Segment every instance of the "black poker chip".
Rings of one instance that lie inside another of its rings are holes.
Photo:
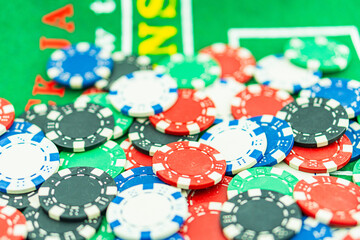
[[[112,111],[110,109],[97,104],[82,102],[75,102],[74,104],[70,104],[58,107],[57,109],[50,111],[47,117],[48,121],[44,131],[47,138],[54,142],[57,146],[62,148],[63,151],[78,152],[83,152],[97,147],[103,144],[111,138],[113,134],[114,124],[114,119]]]
[[[247,191],[235,196],[223,204],[220,216],[221,227],[225,236],[229,239],[265,239],[282,240],[289,239],[301,230],[302,222],[302,216],[301,211],[291,196],[286,195],[273,191],[257,189],[252,189]]]
[[[28,193],[22,194],[11,194],[0,192],[0,206],[4,206],[6,205],[11,206],[21,211],[22,211],[31,205],[38,205],[39,203],[39,199],[37,193],[37,191],[33,191]]]
[[[151,123],[149,119],[145,118],[137,118],[132,124],[129,129],[129,133],[128,135],[131,142],[135,149],[141,152],[150,156],[153,156],[156,151],[162,146],[173,142],[182,141],[198,141],[199,134],[181,136],[165,134],[158,131]]]
[[[71,240],[88,239],[92,237],[100,226],[102,217],[97,218],[92,220],[87,219],[83,221],[57,221],[49,218],[45,211],[39,206],[34,207],[28,207],[23,213],[27,221],[27,225],[28,233],[27,239],[32,240],[54,239],[63,240]]]
[[[347,130],[349,123],[348,115],[344,107],[336,100],[323,98],[299,98],[287,105],[278,112],[276,116],[288,122],[291,126],[293,131],[295,144],[302,147],[308,147],[313,148],[326,146],[338,140]]]
[[[124,53],[120,52],[117,52],[113,53],[112,58],[114,63],[113,68],[111,75],[108,79],[102,79],[95,83],[96,88],[108,91],[113,83],[119,78],[123,76],[139,70],[150,70],[152,69],[151,60],[148,56],[137,56],[133,55],[127,56]]]
[[[41,207],[48,213],[49,217],[55,220],[76,221],[87,219],[91,219],[99,217],[106,209],[109,204],[117,194],[117,188],[115,182],[111,176],[105,172],[97,168],[87,167],[74,167],[72,168],[64,169],[54,174],[42,184],[38,192]]]
[[[52,110],[56,110],[57,108],[58,107],[54,105],[42,104],[38,104],[36,105],[35,105],[27,111],[26,111],[19,116],[18,118],[23,119],[28,122],[32,123],[41,128],[41,129],[43,132],[48,122],[47,118],[47,114]]]

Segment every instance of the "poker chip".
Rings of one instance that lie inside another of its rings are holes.
[[[288,60],[281,54],[275,55],[270,55],[263,58],[257,62],[256,68],[254,72],[254,77],[257,82],[268,86],[276,89],[280,89],[288,92],[293,94],[298,92],[302,89],[307,88],[318,82],[321,76],[320,72],[302,68],[297,66],[293,64]]]
[[[35,190],[47,179],[59,169],[59,154],[57,148],[51,141],[44,137],[39,135],[28,134],[24,134],[18,134],[7,137],[0,140],[0,163],[1,167],[0,172],[0,191],[5,193],[14,194],[28,193]]]
[[[117,194],[116,184],[110,175],[99,169],[90,167],[74,167],[72,168],[64,169],[54,174],[46,181],[42,185],[39,189],[38,192],[41,207],[46,211],[50,218],[58,221],[62,220],[73,221],[88,219],[98,218]]]
[[[126,159],[127,161],[125,167],[126,170],[132,169],[134,168],[148,166],[152,166],[152,157],[149,156],[140,152],[133,147],[129,139],[125,139],[120,145],[120,146],[124,151],[126,155]]]
[[[229,239],[243,239],[252,236],[252,239],[267,239],[282,240],[289,239],[299,232],[302,226],[301,215],[301,211],[291,196],[272,191],[256,189],[252,189],[235,196],[223,204],[220,216],[221,227],[225,236]]]
[[[0,206],[11,206],[21,211],[28,207],[28,206],[39,205],[39,199],[37,193],[37,191],[31,191],[33,192],[22,194],[8,194],[1,192],[0,193]]]
[[[251,189],[257,189],[268,190],[277,192],[281,193],[285,195],[292,195],[294,186],[299,181],[295,176],[288,172],[278,168],[266,167],[256,167],[242,171],[233,177],[228,187],[227,193],[228,199],[229,199],[240,193],[245,192]]]
[[[353,182],[360,186],[360,161],[358,161],[354,164],[353,169],[353,173],[352,178]]]
[[[350,51],[348,46],[341,44],[336,41],[332,40],[322,36],[307,38],[292,38],[288,43],[285,48],[285,57],[295,64],[301,67],[307,68],[313,70],[319,70],[325,73],[336,72],[343,70],[347,67],[348,63],[350,60]]]
[[[166,74],[157,74],[156,72],[149,70],[140,70],[119,78],[119,79],[115,81],[111,87],[109,94],[109,100],[115,109],[116,109],[125,115],[135,117],[145,117],[160,113],[167,110],[174,105],[178,97],[176,81],[173,78]]]
[[[309,177],[316,176],[330,176],[330,173],[312,173],[300,171],[290,167],[290,166],[283,161],[278,164],[274,166],[273,167],[273,168],[277,168],[288,172],[292,174],[294,176],[299,180],[301,180]],[[334,171],[333,173],[335,173]]]
[[[249,81],[252,77],[255,68],[256,62],[254,57],[251,52],[247,49],[242,47],[236,48],[227,45],[223,43],[215,43],[208,47],[201,49],[200,52],[201,53],[209,54],[212,58],[216,60],[220,66],[221,70],[220,78],[228,80],[235,80],[241,83],[245,83]]]
[[[200,189],[213,186],[220,182],[224,176],[226,168],[226,163],[225,159],[220,152],[208,145],[192,141],[184,141],[180,142],[169,143],[158,149],[158,150],[153,157],[153,171],[164,182],[177,187],[185,189]]]
[[[332,233],[330,227],[326,225],[321,223],[314,219],[309,217],[303,217],[302,220],[303,223],[300,232],[291,239],[292,240],[301,240],[305,239],[310,240],[318,240],[320,239],[325,240],[329,240],[333,239]]]
[[[214,102],[216,110],[215,120],[214,124],[221,123],[219,122],[232,120],[234,119],[231,112],[231,102],[237,93],[243,90],[245,87],[244,85],[232,79],[222,80],[224,79],[217,79],[213,84],[203,89],[203,92]]]
[[[351,80],[335,78],[325,78],[320,80],[320,81],[309,88],[301,91],[300,94],[301,97],[309,98],[312,97],[320,97],[330,99],[334,99],[337,101],[345,108],[349,118],[353,118],[360,114],[360,83],[356,80]]]
[[[31,123],[32,123],[41,128],[42,131],[45,131],[46,126],[48,121],[47,118],[48,113],[52,110],[56,110],[57,108],[57,106],[53,105],[42,104],[39,104],[35,105],[27,111],[20,115],[19,118]]]
[[[98,230],[95,234],[95,235],[90,238],[90,240],[114,240],[116,236],[115,235],[112,231],[110,226],[105,217],[103,217],[101,223],[101,224]]]
[[[352,146],[351,142],[347,136],[343,135],[340,139],[329,145],[324,147],[318,148],[305,148],[297,146],[294,146],[289,154],[284,161],[291,167],[298,170],[306,172],[315,172],[320,173],[333,172],[345,166],[349,162],[352,155]]]
[[[212,187],[208,188],[195,190],[191,190],[187,196],[188,202],[190,206],[200,204],[214,202],[224,203],[227,199],[227,191],[229,184],[232,179],[231,177],[225,176],[224,177],[219,183]]]
[[[133,118],[125,115],[119,112],[115,109],[113,107],[107,98],[107,94],[105,93],[100,93],[96,94],[82,95],[75,101],[84,101],[84,102],[97,104],[110,109],[112,111],[114,119],[114,132],[112,138],[112,139],[116,139],[122,136],[127,132],[133,121]]]
[[[110,77],[107,79],[104,78],[96,82],[95,85],[96,88],[106,90],[108,91],[111,87],[112,84],[119,78],[126,75],[139,70],[150,70],[152,69],[151,60],[148,56],[137,56],[133,55],[127,56],[122,52],[118,51],[120,52],[114,52],[112,55],[113,64],[113,68]]]
[[[189,210],[190,215],[185,222],[180,231],[183,235],[186,240],[196,240],[209,239],[224,240],[226,239],[222,232],[221,225],[220,227],[219,220],[222,203],[216,202],[210,202],[208,203],[204,203],[191,206]]]
[[[350,161],[351,162],[360,159],[360,126],[357,122],[350,120],[349,121],[349,126],[345,134],[348,137],[352,144],[352,150],[353,148],[352,155]]]
[[[188,216],[188,209],[186,200],[181,194],[179,189],[163,184],[153,183],[134,186],[119,193],[117,197],[110,203],[106,213],[106,217],[115,235],[121,238],[128,239],[161,239],[166,238],[174,234],[178,231],[185,220]]]
[[[40,136],[44,137],[45,135],[43,131],[37,126],[36,125],[26,121],[23,120],[25,119],[18,118],[14,120],[14,121],[10,128],[0,137],[2,138],[7,137],[15,134],[24,133],[29,133],[35,135],[39,134]]]
[[[302,147],[314,148],[326,146],[336,141],[344,134],[348,127],[349,121],[345,110],[337,100],[321,98],[297,98],[295,101],[287,105],[277,113],[276,117],[277,117],[286,121],[291,125],[293,131],[295,144]]]
[[[21,212],[15,208],[10,206],[0,206],[0,227],[1,239],[22,240],[26,239],[28,232],[26,225],[27,220]]]
[[[353,171],[354,167],[357,162],[358,161],[352,161],[354,162],[350,162],[347,164],[342,168],[336,171],[332,172],[329,173],[330,176],[332,176],[340,178],[347,180],[351,182],[353,181]]]
[[[82,102],[74,102],[76,103],[62,106],[55,110],[52,110],[47,116],[48,122],[45,128],[46,137],[55,143],[59,147],[66,151],[75,152],[83,152],[97,147],[103,144],[113,136],[114,122],[113,114],[109,108],[105,108],[97,104]]]
[[[74,167],[91,167],[100,169],[104,171],[114,178],[122,172],[124,171],[126,163],[126,156],[124,150],[115,142],[111,141],[107,141],[106,143],[94,149],[84,152],[78,153],[60,152],[60,170],[69,168]]]
[[[183,89],[178,92],[179,96],[178,100],[172,108],[165,112],[149,117],[149,119],[153,126],[159,131],[167,134],[178,135],[191,135],[199,133],[207,129],[214,123],[216,111],[215,106],[211,99],[206,96],[203,92],[187,89]]]
[[[226,175],[234,175],[241,171],[253,166],[262,158],[267,146],[267,141],[266,136],[262,128],[254,122],[245,119],[241,120],[234,120],[227,122],[223,122],[212,127],[204,133],[199,140],[199,142],[206,144],[216,149],[224,155],[226,160]]]
[[[158,131],[151,125],[150,120],[143,118],[137,118],[130,127],[128,135],[132,145],[139,151],[152,157],[156,151],[161,147],[169,143],[181,141],[197,141],[198,137],[198,134],[192,135],[180,136],[165,134]]]
[[[31,240],[49,239],[68,240],[88,239],[92,237],[100,226],[101,218],[91,219],[92,220],[87,219],[83,221],[58,221],[51,219],[41,207],[37,206],[38,207],[31,207],[27,208],[24,212],[27,222],[28,232],[28,239]]]
[[[170,56],[162,61],[156,66],[154,70],[159,73],[164,74],[168,74],[177,81],[178,88],[183,89],[201,89],[210,85],[219,77],[221,73],[221,69],[217,63],[212,58],[209,54],[201,53],[197,54],[194,56],[186,56],[182,54],[178,53]]]
[[[117,186],[119,192],[121,192],[129,188],[140,184],[151,183],[164,183],[158,178],[157,178],[151,166],[149,167],[140,167],[131,169],[124,172],[114,178],[114,180]]]
[[[290,152],[293,147],[294,143],[294,139],[292,130],[290,126],[286,121],[282,120],[270,115],[264,115],[262,116],[255,117],[248,119],[258,124],[262,128],[265,133],[267,140],[267,147],[263,157],[254,165],[254,167],[267,166],[272,166],[282,161]]]
[[[235,119],[239,119],[244,117],[248,118],[253,117],[264,115],[274,115],[285,106],[290,103],[294,100],[291,95],[284,91],[271,88],[266,86],[256,85],[250,85],[245,89],[237,94],[233,99],[231,105],[231,112]]]
[[[109,52],[94,45],[85,42],[81,42],[65,48],[56,50],[52,53],[47,64],[47,75],[56,82],[72,89],[80,89],[89,87],[95,84],[95,82],[103,78],[107,78],[110,76],[113,66],[113,62]]]
[[[3,98],[0,98],[0,135],[3,135],[6,131],[6,130],[10,128],[15,118],[15,113],[14,106],[7,100]]]
[[[318,221],[328,225],[345,226],[354,226],[359,224],[359,217],[360,211],[358,207],[360,200],[360,188],[355,184],[349,181],[339,178],[328,176],[315,176],[313,177],[304,179],[298,182],[295,187],[293,196],[303,213],[318,220]],[[339,197],[323,197],[326,192]]]
[[[341,239],[343,240],[359,240],[360,238],[360,227],[358,226],[356,227],[352,227],[354,228],[349,229],[348,233]]]

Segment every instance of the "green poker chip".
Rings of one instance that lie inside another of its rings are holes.
[[[352,178],[353,182],[359,186],[360,186],[360,161],[356,161],[356,162],[353,168],[353,174]]]
[[[64,151],[60,153],[60,161],[61,165],[59,170],[72,167],[93,167],[98,168],[104,171],[114,178],[115,177],[124,171],[126,162],[126,155],[124,151],[116,142],[109,140],[104,144],[97,148],[84,152],[77,153],[69,152],[64,152]]]
[[[227,193],[228,199],[232,198],[234,196],[247,191],[251,189],[258,189],[274,191],[287,195],[292,195],[294,187],[299,180],[295,176],[288,172],[278,168],[268,167],[255,167],[242,171],[233,177],[228,187]]]
[[[210,85],[219,77],[221,73],[221,69],[219,65],[212,59],[210,55],[203,53],[198,54],[194,56],[187,56],[178,53],[170,56],[161,62],[159,64],[155,69],[156,72],[163,74],[168,74],[177,81],[178,88],[197,89],[201,89]]]
[[[112,232],[111,228],[106,219],[106,217],[103,217],[101,224],[99,228],[94,236],[89,239],[92,240],[114,240],[116,237],[114,233]]]
[[[108,108],[112,111],[114,119],[115,126],[114,127],[114,133],[112,139],[116,139],[124,135],[127,131],[131,125],[133,121],[133,118],[128,116],[124,115],[115,109],[112,105],[107,99],[107,93],[98,93],[96,94],[92,94],[82,95],[75,101],[84,101],[84,102],[97,104]]]
[[[332,40],[330,40],[325,37],[314,37],[312,38],[294,38],[289,41],[285,48],[285,57],[290,60],[294,64],[306,68],[313,70],[319,70],[325,73],[333,72],[337,72],[345,69],[350,61],[350,52],[349,48],[345,45]]]
[[[341,178],[342,178],[351,182],[353,182],[353,171],[355,167],[355,165],[359,162],[360,162],[359,160],[355,160],[357,161],[350,162],[347,164],[342,168],[336,171],[332,172],[330,172],[330,176]]]

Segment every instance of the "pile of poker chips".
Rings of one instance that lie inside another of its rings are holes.
[[[150,58],[143,56],[126,56],[119,52],[111,54],[89,43],[80,43],[56,51],[51,55],[47,68],[48,75],[57,82],[72,89],[84,89],[94,85],[98,90],[88,89],[72,103],[61,106],[38,104],[15,119],[14,109],[9,101],[0,97],[0,233],[7,239],[245,239],[360,239],[359,221],[360,187],[360,149],[360,126],[355,118],[359,113],[359,83],[355,80],[328,78],[319,79],[322,74],[343,70],[349,63],[349,50],[346,46],[322,37],[301,39],[291,39],[285,47],[284,54],[270,55],[256,62],[249,49],[231,47],[219,42],[201,50],[194,56],[172,55],[152,67]],[[259,84],[251,84],[252,76]]]

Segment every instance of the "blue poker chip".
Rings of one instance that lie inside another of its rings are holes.
[[[310,240],[328,240],[332,239],[332,232],[330,227],[324,224],[319,222],[316,220],[310,217],[303,217],[302,220],[303,222],[302,227],[299,233],[292,238],[290,239],[293,240],[305,240],[303,239]]]
[[[350,140],[352,144],[353,148],[352,156],[351,157],[350,162],[360,159],[360,124],[354,121],[350,120],[349,121],[349,126],[346,132],[345,133],[346,135]]]
[[[152,167],[137,167],[139,168],[134,168],[126,171],[114,178],[116,184],[119,192],[121,192],[129,188],[140,184],[151,183],[165,183],[159,179],[154,173],[152,169]]]
[[[262,128],[255,122],[244,119],[237,120],[225,121],[213,126],[204,133],[199,140],[200,143],[206,144],[218,150],[225,157],[226,163],[226,175],[234,175],[241,171],[249,168],[255,165],[263,156],[266,150],[267,144],[266,136]]]
[[[7,131],[7,132],[3,134],[0,138],[1,139],[17,134],[26,133],[37,135],[44,137],[45,135],[43,131],[37,126],[36,125],[26,121],[23,119],[15,119],[12,125]]]
[[[304,90],[300,92],[300,96],[308,98],[319,97],[337,100],[346,110],[349,119],[353,118],[360,114],[360,83],[356,80],[352,80],[336,78],[325,78],[320,80],[320,81],[309,88]]]
[[[255,117],[247,119],[256,123],[261,126],[264,131],[267,138],[267,147],[263,157],[257,163],[254,167],[267,166],[271,166],[275,165],[283,160],[290,152],[294,144],[294,139],[292,130],[290,125],[285,121],[271,115],[265,115],[261,116]]]
[[[47,64],[47,75],[55,81],[63,85],[72,89],[82,89],[94,85],[98,81],[102,79],[107,78],[110,76],[113,66],[113,61],[110,53],[92,44],[84,42],[81,42],[62,49],[59,49],[53,52]]]

